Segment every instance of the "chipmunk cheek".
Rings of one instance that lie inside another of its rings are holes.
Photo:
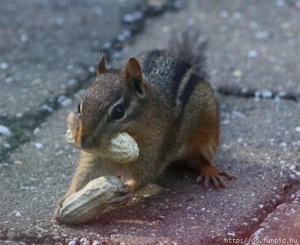
[[[90,140],[89,141],[89,137],[86,136],[82,136],[81,139],[81,144],[80,144],[82,148],[86,149],[90,149],[92,148],[92,144]]]

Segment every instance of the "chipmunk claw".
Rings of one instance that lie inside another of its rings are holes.
[[[53,220],[52,220],[54,224],[60,224],[61,222],[60,221],[59,214],[61,207],[61,205],[58,205],[55,210]]]
[[[196,183],[199,184],[203,183],[204,188],[207,189],[211,184],[217,189],[226,187],[226,184],[223,178],[219,175],[215,176],[211,176],[203,174],[202,174],[197,178]]]
[[[226,187],[226,183],[224,179],[225,178],[229,180],[230,180],[238,178],[233,174],[225,172],[222,172],[218,173],[213,166],[209,165],[209,166],[201,168],[201,172],[199,176],[196,181],[197,184],[203,183],[204,188],[207,189],[211,185],[215,188],[217,189]]]

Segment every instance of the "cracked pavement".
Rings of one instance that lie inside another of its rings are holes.
[[[178,9],[164,9],[145,16],[129,26],[124,21],[124,15],[134,18],[134,11],[145,11],[139,1],[89,1],[85,3],[70,0],[54,1],[37,0],[28,2],[3,0],[0,4],[0,78],[1,82],[0,141],[0,244],[210,244],[267,244],[284,241],[288,244],[300,244],[300,212],[300,119],[299,42],[300,6],[299,1],[240,1],[176,1]],[[110,56],[112,66],[123,66],[128,58],[148,50],[168,47],[170,39],[174,33],[184,30],[190,25],[199,30],[209,44],[206,52],[210,82],[215,90],[220,106],[222,132],[220,148],[215,163],[218,169],[231,171],[238,176],[237,180],[229,181],[226,190],[204,190],[195,183],[195,174],[185,169],[171,169],[157,181],[138,192],[128,206],[106,210],[98,220],[81,226],[56,225],[52,223],[52,216],[57,200],[65,193],[77,163],[78,151],[65,143],[66,117],[77,104],[83,91],[93,79],[94,67],[101,51]],[[129,37],[127,30],[131,30]]]

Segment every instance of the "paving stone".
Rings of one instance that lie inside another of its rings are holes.
[[[299,179],[292,185],[289,174],[299,168],[299,144],[293,144],[299,140],[299,133],[295,129],[300,121],[290,113],[299,109],[299,104],[294,102],[246,99],[219,96],[222,115],[222,142],[216,162],[218,169],[232,171],[238,176],[237,180],[229,181],[226,190],[205,190],[195,183],[196,175],[185,169],[171,170],[154,184],[140,191],[129,205],[109,210],[99,217],[98,221],[82,226],[54,226],[51,221],[56,202],[66,191],[76,165],[77,151],[66,144],[64,138],[65,124],[56,118],[63,120],[77,101],[55,114],[37,130],[35,141],[24,145],[14,153],[6,164],[1,164],[1,202],[3,206],[0,212],[0,216],[3,221],[0,230],[13,228],[18,231],[16,239],[23,239],[24,234],[37,234],[42,241],[48,237],[63,239],[59,234],[66,233],[69,240],[75,237],[85,237],[89,239],[96,239],[99,233],[103,239],[116,242],[137,241],[140,236],[150,244],[160,241],[176,242],[183,244],[199,242],[212,243],[220,242],[230,238],[243,238],[250,234],[278,204],[284,200],[286,195],[297,195],[293,193],[299,188]],[[283,147],[282,142],[286,142]]]
[[[243,90],[251,89],[264,96],[229,96],[217,94],[220,103],[222,134],[220,148],[215,163],[219,170],[227,170],[236,174],[239,179],[228,182],[226,189],[205,191],[202,187],[195,184],[196,174],[187,169],[177,168],[168,170],[166,174],[153,184],[138,192],[127,206],[110,209],[99,216],[98,220],[81,226],[54,225],[51,218],[57,201],[67,189],[77,163],[78,151],[65,143],[66,119],[69,112],[78,104],[80,93],[68,99],[59,111],[55,111],[41,125],[37,125],[33,132],[35,137],[7,154],[4,161],[0,161],[0,243],[8,244],[18,242],[29,244],[77,244],[82,243],[99,244],[227,244],[233,241],[264,242],[264,238],[277,239],[284,238],[300,240],[298,232],[299,202],[300,140],[299,103],[294,101],[274,99],[272,95],[274,91],[299,95],[297,40],[299,34],[298,1],[263,1],[250,4],[240,0],[234,0],[229,2],[200,1],[183,1],[184,9],[178,12],[167,12],[162,16],[146,20],[144,30],[134,41],[134,45],[123,48],[124,57],[115,63],[123,65],[128,57],[153,48],[166,48],[174,31],[183,31],[190,23],[202,30],[203,36],[209,40],[208,54],[208,67],[211,74],[211,83],[216,90],[221,87],[236,88]],[[99,9],[96,0],[84,4],[71,1],[33,1],[29,3],[1,1],[0,18],[2,24],[0,28],[0,51],[3,55],[0,59],[1,78],[4,82],[0,94],[3,99],[0,110],[1,116],[20,116],[29,111],[35,112],[44,98],[58,94],[64,81],[83,74],[82,64],[89,66],[94,65],[98,57],[98,46],[114,37],[120,27],[116,17],[121,15],[124,6],[129,13],[135,2],[120,1],[116,4],[105,0]],[[9,144],[6,136],[0,139],[1,144]],[[17,9],[23,9],[19,15],[14,14]]]
[[[299,219],[300,221],[300,192],[299,190],[294,194],[289,197],[289,201],[280,205],[269,215],[248,240],[248,244],[258,244],[256,243],[265,244],[300,244],[300,238],[299,234],[300,224]]]
[[[0,51],[1,55],[0,62],[0,77],[2,86],[0,92],[2,103],[0,110],[1,115],[11,116],[22,115],[27,112],[34,110],[53,94],[60,93],[61,85],[82,72],[83,67],[93,66],[97,63],[102,45],[115,37],[123,29],[121,18],[125,13],[133,11],[138,1],[133,0],[124,2],[120,0],[116,3],[111,1],[99,1],[77,2],[68,0],[64,1],[49,1],[41,0],[26,2],[19,0],[13,2],[5,0],[0,2]]]
[[[242,91],[251,90],[266,94],[272,91],[283,94],[288,93],[295,94],[299,99],[300,91],[300,83],[297,75],[300,70],[298,59],[298,38],[300,31],[298,27],[299,21],[299,11],[294,4],[294,1],[284,1],[284,5],[278,7],[275,1],[267,1],[246,4],[240,0],[229,1],[222,1],[217,3],[212,1],[184,1],[184,9],[175,15],[168,13],[159,18],[159,21],[148,21],[144,33],[132,46],[125,50],[124,55],[125,59],[145,51],[155,49],[168,49],[174,33],[185,31],[190,25],[194,29],[198,29],[209,42],[207,52],[208,69],[211,76],[211,82],[214,87],[237,87]]]

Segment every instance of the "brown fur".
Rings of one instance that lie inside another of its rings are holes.
[[[87,91],[81,103],[81,112],[72,112],[68,119],[69,128],[73,133],[77,146],[82,149],[79,163],[68,191],[58,204],[55,215],[57,221],[60,208],[65,199],[82,188],[90,181],[101,176],[110,175],[119,176],[130,192],[140,188],[157,178],[171,162],[183,159],[187,160],[198,166],[199,175],[198,182],[203,182],[206,188],[210,182],[216,187],[224,187],[224,182],[212,164],[219,142],[219,123],[217,103],[210,86],[195,74],[194,70],[187,64],[172,54],[162,51],[154,51],[137,58],[130,58],[125,67],[124,71],[106,69],[103,56],[97,68],[97,77],[93,85]],[[122,131],[129,133],[136,141],[140,150],[140,154],[137,160],[124,164],[118,163],[101,156],[101,152],[113,136]],[[126,111],[123,117],[117,120],[111,120],[111,114],[116,105],[122,105]],[[174,74],[165,73],[167,71],[173,72]]]

